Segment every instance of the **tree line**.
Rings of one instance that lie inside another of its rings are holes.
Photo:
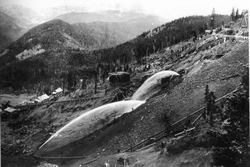
[[[143,59],[151,54],[158,52],[167,47],[169,47],[182,41],[188,40],[192,37],[196,38],[201,35],[203,35],[206,29],[210,29],[214,27],[218,27],[231,21],[230,16],[215,14],[215,11],[213,14],[214,21],[213,25],[210,24],[211,16],[192,16],[180,18],[167,23],[152,30],[143,33],[134,39],[124,43],[115,47],[97,50],[89,51],[62,49],[61,48],[60,53],[55,51],[50,52],[46,52],[33,58],[22,61],[18,61],[14,63],[1,68],[0,75],[3,82],[0,83],[0,88],[11,87],[15,90],[20,90],[24,87],[30,88],[30,85],[37,85],[37,83],[43,83],[46,85],[62,86],[69,89],[75,88],[79,79],[92,79],[92,81],[99,82],[102,80],[104,82],[110,72],[121,71],[131,71],[131,63],[139,64],[143,64]],[[40,65],[36,65],[37,61]]]

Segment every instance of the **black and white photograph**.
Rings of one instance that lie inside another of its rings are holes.
[[[250,167],[249,90],[249,0],[91,0],[0,0],[0,102],[1,130],[1,167]]]

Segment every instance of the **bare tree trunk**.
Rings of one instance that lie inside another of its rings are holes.
[[[62,79],[63,85],[62,84],[63,89],[63,95],[65,92],[65,79],[64,78]]]
[[[95,72],[94,75],[95,86],[94,87],[94,94],[98,93],[97,92],[97,72]]]

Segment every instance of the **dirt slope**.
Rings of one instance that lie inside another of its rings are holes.
[[[216,54],[214,50],[218,49],[223,44],[218,44],[206,52],[211,55],[210,59],[200,56],[200,52],[192,53],[185,58],[187,59],[191,57],[186,73],[183,77],[183,81],[168,92],[163,92],[157,96],[148,100],[145,104],[141,106],[133,112],[125,115],[118,119],[116,123],[108,126],[77,142],[55,151],[49,155],[58,155],[58,153],[62,156],[70,156],[83,155],[95,157],[99,155],[108,155],[118,151],[118,149],[123,150],[139,142],[145,138],[156,133],[163,128],[163,124],[159,120],[159,115],[171,111],[177,114],[172,119],[173,122],[190,113],[198,109],[204,105],[204,95],[205,87],[208,83],[210,90],[215,92],[216,97],[218,98],[235,89],[240,81],[240,75],[244,65],[248,64],[248,56],[249,52],[248,47],[248,41],[243,41],[239,40],[233,41],[230,40],[225,43],[223,48],[228,50],[223,55],[216,59],[217,52]],[[178,58],[173,65],[172,69],[174,70],[181,67],[183,60],[179,61]],[[72,163],[67,160],[66,166]],[[85,162],[86,160],[80,160],[77,162]]]

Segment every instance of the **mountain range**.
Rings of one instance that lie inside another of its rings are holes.
[[[85,22],[75,23],[69,24],[63,15],[59,17],[62,19],[54,19],[35,26],[28,25],[34,17],[26,17],[25,15],[15,16],[19,13],[23,13],[25,8],[17,8],[17,14],[9,12],[10,16],[3,12],[2,17],[6,20],[0,27],[3,33],[1,37],[3,42],[0,51],[0,73],[4,83],[15,89],[20,87],[24,82],[28,85],[31,83],[36,84],[42,80],[45,79],[47,83],[58,82],[58,81],[62,75],[64,79],[70,67],[80,59],[79,66],[82,70],[82,74],[84,73],[89,76],[92,76],[90,74],[86,74],[94,65],[92,67],[94,56],[92,50],[103,49],[116,46],[134,38],[140,34],[162,24],[162,20],[156,16],[149,16],[141,14],[129,13],[123,13],[120,16],[118,11],[105,11],[105,16],[99,19],[91,16],[98,15],[95,13],[88,13]],[[16,31],[6,27],[8,21],[9,27],[16,27]],[[111,20],[108,19],[115,13],[117,15]],[[22,21],[22,16],[27,19],[31,19],[30,21],[23,19]],[[38,16],[31,12],[27,12],[34,16]],[[75,13],[70,13],[71,16],[74,17]],[[105,17],[107,22],[103,22]]]
[[[1,34],[1,42],[0,50],[2,50],[20,37],[26,32],[31,29],[41,24],[46,24],[52,20],[48,19],[57,20],[59,19],[66,22],[71,24],[72,28],[76,32],[77,36],[75,40],[79,42],[82,47],[90,49],[99,49],[116,46],[117,45],[132,39],[143,32],[153,28],[162,24],[164,20],[156,16],[148,15],[137,13],[132,12],[108,11],[103,11],[98,13],[92,12],[87,12],[69,13],[63,14],[53,18],[51,18],[57,14],[60,14],[67,11],[71,11],[76,8],[53,8],[47,11],[48,14],[39,15],[38,13],[24,7],[15,5],[15,6],[4,7],[0,7],[1,14],[0,19],[5,21],[0,24]],[[10,29],[6,29],[7,26],[12,27],[20,27],[14,31]],[[41,33],[35,30],[34,32],[34,28],[31,33]],[[85,9],[79,8],[75,11],[80,11]]]
[[[80,23],[103,22],[125,22],[138,19],[143,19],[148,17],[152,17],[152,16],[143,14],[141,13],[129,12],[111,11],[103,11],[101,12],[75,12],[63,14],[56,17],[56,19],[60,19],[67,22],[72,24],[75,23]],[[161,18],[161,21],[159,17],[154,16],[159,21],[162,23],[166,22],[166,20],[162,19]]]
[[[8,63],[16,58],[14,57],[22,53],[26,50],[30,50],[34,47],[39,46],[47,51],[52,50],[58,50],[66,48],[85,50],[101,49],[104,48],[112,47],[125,42],[134,38],[139,34],[156,26],[160,23],[154,16],[149,16],[142,19],[137,19],[125,22],[104,22],[82,23],[70,24],[64,21],[57,19],[46,22],[35,27],[31,29],[27,32],[21,37],[7,48],[8,52],[2,51],[8,55],[8,60],[3,62]],[[15,22],[10,22],[13,24]],[[3,54],[0,55],[3,56]]]

